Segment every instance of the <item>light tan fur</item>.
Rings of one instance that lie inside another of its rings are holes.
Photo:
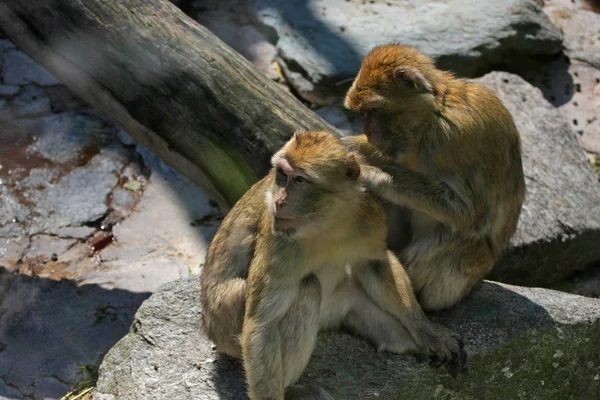
[[[345,138],[346,146],[366,154],[371,166],[362,169],[366,187],[391,204],[387,208],[390,231],[388,246],[398,253],[409,274],[422,307],[427,310],[441,310],[452,306],[465,297],[492,268],[515,231],[525,193],[525,185],[522,167],[520,137],[511,115],[492,92],[481,85],[455,77],[450,73],[436,69],[432,60],[410,46],[386,45],[374,49],[365,59],[357,77],[345,98],[345,107],[366,115],[364,135]],[[368,148],[367,141],[376,147]]]
[[[203,328],[220,351],[243,359],[251,399],[330,399],[323,389],[293,385],[301,375],[313,351],[319,330],[345,327],[373,341],[380,351],[425,354],[436,365],[448,363],[454,371],[463,371],[467,365],[467,357],[460,337],[446,328],[427,320],[413,293],[408,276],[394,254],[387,250],[385,212],[379,200],[364,189],[360,172],[361,157],[350,153],[334,135],[322,132],[297,133],[273,158],[273,170],[245,194],[225,218],[210,246],[202,275]],[[308,181],[295,181],[298,176]],[[289,169],[283,174],[282,167]]]

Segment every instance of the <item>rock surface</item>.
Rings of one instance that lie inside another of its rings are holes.
[[[252,19],[246,9],[245,0],[223,0],[216,2],[209,0],[197,0],[192,3],[192,10],[190,14],[193,18],[205,27],[252,63],[257,69],[273,80],[278,80],[279,76],[273,64],[277,51],[276,47],[269,41],[267,37],[254,26]]]
[[[378,353],[361,339],[340,333],[322,334],[310,363],[301,380],[322,386],[336,398],[345,400],[379,398],[388,399],[481,398],[494,393],[493,398],[517,398],[520,391],[527,392],[526,398],[548,398],[566,393],[568,398],[594,399],[600,389],[600,354],[594,350],[600,338],[600,301],[544,289],[531,289],[486,282],[470,298],[451,311],[436,315],[436,319],[461,333],[474,355],[470,374],[455,380],[445,374],[417,363],[413,357]],[[131,331],[107,354],[100,368],[100,376],[94,396],[94,400],[133,399],[244,399],[245,385],[240,363],[217,354],[201,331],[200,285],[198,277],[167,284],[142,304],[135,317]]]
[[[98,364],[106,351],[127,332],[135,311],[146,297],[163,283],[199,273],[208,243],[220,221],[220,213],[201,190],[166,165],[61,85],[50,79],[50,75],[4,39],[0,39],[0,399],[59,399],[82,379],[80,367]]]
[[[377,44],[400,42],[413,45],[436,59],[440,66],[466,76],[472,76],[488,72],[494,64],[511,61],[515,62],[524,55],[546,55],[561,52],[562,34],[548,19],[536,2],[529,0],[495,0],[486,2],[485,7],[477,0],[420,0],[398,1],[328,0],[292,1],[270,0],[249,0],[250,10],[260,22],[275,32],[281,62],[286,71],[286,77],[302,97],[314,103],[325,104],[337,100],[341,91],[349,86],[340,83],[354,77],[359,68],[362,58]]]
[[[565,46],[570,57],[587,63],[597,68],[600,68],[600,14],[589,5],[595,0],[586,2],[579,0],[575,1],[571,0],[549,0],[546,5],[545,10],[548,15],[551,22],[564,32]]]
[[[128,331],[134,313],[142,301],[148,297],[150,293],[133,293],[122,290],[109,291],[94,285],[77,286],[69,281],[56,282],[48,279],[9,274],[4,268],[0,269],[0,399],[43,398],[58,398],[69,390],[69,385],[76,381],[79,368],[89,364],[98,363],[104,353]]]
[[[600,188],[584,156],[579,148],[571,125],[564,115],[545,100],[540,91],[516,75],[500,72],[493,72],[477,80],[495,91],[513,116],[522,138],[523,146],[523,160],[527,189],[526,199],[520,217],[518,230],[511,242],[512,247],[491,274],[494,279],[529,285],[542,285],[555,282],[572,272],[586,268],[595,261],[600,260],[600,200]]]
[[[544,10],[551,20],[565,32],[565,52],[570,57],[545,64],[541,69],[546,71],[546,76],[542,78],[537,86],[544,90],[546,97],[570,116],[574,128],[578,135],[580,145],[586,152],[591,164],[595,163],[600,166],[600,10],[600,4],[594,0],[546,0]],[[597,175],[600,181],[600,168],[597,168]]]

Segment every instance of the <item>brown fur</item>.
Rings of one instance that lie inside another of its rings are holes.
[[[312,182],[282,187],[277,182],[277,168],[250,189],[227,215],[210,245],[202,276],[203,328],[218,350],[243,359],[249,385],[250,399],[316,398],[313,389],[291,386],[301,376],[315,345],[318,330],[346,327],[375,342],[379,349],[400,353],[422,353],[432,358],[436,364],[448,363],[456,370],[464,370],[468,362],[460,338],[449,330],[428,320],[418,305],[406,273],[394,255],[386,249],[385,211],[375,196],[364,190],[361,179],[353,173],[359,166],[360,157],[351,154],[334,135],[318,132],[296,134],[273,158],[274,167],[284,159],[294,169],[290,174],[307,173]],[[286,204],[310,200],[316,203],[309,211],[318,218],[305,220],[293,233],[285,234],[275,229],[274,220],[280,210],[274,199],[287,189]],[[321,399],[330,398],[318,390]],[[352,270],[345,268],[349,262]]]
[[[389,246],[399,253],[402,261],[406,266],[422,306],[429,310],[439,310],[452,306],[463,298],[490,271],[516,229],[525,193],[525,185],[522,167],[520,137],[511,115],[491,91],[479,84],[456,78],[453,74],[436,69],[433,61],[411,46],[385,45],[374,49],[365,59],[357,77],[345,99],[346,108],[366,114],[365,132],[369,141],[381,149],[382,157],[389,159],[362,170],[367,186],[380,196],[403,209],[412,227],[401,221],[390,222],[408,227],[409,234],[397,234],[405,239],[401,244],[394,237],[389,237]],[[366,138],[352,137],[345,140],[354,149]]]

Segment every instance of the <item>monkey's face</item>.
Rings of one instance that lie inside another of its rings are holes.
[[[433,102],[433,88],[426,76],[433,67],[433,61],[412,47],[395,45],[388,45],[376,48],[366,57],[356,78],[346,96],[344,104],[346,108],[356,112],[365,114],[365,124],[363,133],[368,137],[370,143],[378,147],[387,155],[393,155],[402,151],[404,145],[403,141],[410,141],[408,137],[398,139],[399,133],[409,131],[410,124],[415,124],[430,113]]]
[[[308,132],[295,135],[273,158],[273,185],[267,195],[267,204],[272,217],[272,229],[274,233],[295,237],[317,232],[328,225],[342,209],[350,203],[362,187],[358,180],[360,169],[355,159],[347,151],[334,135],[323,132]]]

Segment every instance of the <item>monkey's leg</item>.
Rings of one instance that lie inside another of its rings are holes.
[[[319,312],[321,304],[321,286],[316,276],[312,274],[304,278],[295,288],[269,287],[250,292],[242,334],[243,360],[252,400],[283,400],[285,388],[297,381],[308,363],[316,342],[319,326]],[[254,298],[254,292],[263,297],[259,300]],[[303,392],[301,388],[293,392],[297,394]]]
[[[319,329],[319,314],[321,303],[321,287],[319,281],[315,275],[311,274],[303,280],[296,299],[288,311],[279,324],[282,343],[281,347],[283,359],[284,381],[286,387],[296,382],[299,378],[307,365],[315,346]]]
[[[336,329],[343,326],[374,344],[379,352],[387,351],[398,354],[417,354],[419,349],[408,332],[398,319],[383,310],[368,297],[361,286],[348,276],[336,289],[327,301],[322,310],[321,329]]]
[[[427,318],[417,301],[412,289],[408,275],[393,253],[387,251],[387,260],[374,260],[365,266],[356,266],[352,271],[353,275],[360,283],[369,297],[380,307],[397,318],[407,330],[422,353],[432,358],[432,364],[436,366],[449,362],[452,372],[465,370],[468,362],[468,357],[464,349],[464,344],[459,335],[441,325],[434,323]]]
[[[438,311],[446,309],[456,304],[469,294],[473,288],[492,268],[495,263],[496,259],[491,249],[485,240],[480,241],[463,238],[448,232],[425,238],[407,247],[402,254],[402,259],[406,264],[413,287],[422,308],[427,311]]]
[[[319,315],[321,304],[321,285],[316,276],[311,274],[304,279],[295,302],[280,323],[280,328],[282,343],[284,378],[286,388],[285,395],[285,400],[334,400],[323,388],[312,385],[291,385],[298,380],[309,361],[315,346],[319,328]]]
[[[218,284],[213,288],[212,292],[213,300],[203,302],[203,327],[208,337],[215,343],[217,350],[231,356],[240,358],[242,353],[240,340],[239,339],[242,330],[247,290],[247,281],[244,279],[233,279],[227,282]]]

